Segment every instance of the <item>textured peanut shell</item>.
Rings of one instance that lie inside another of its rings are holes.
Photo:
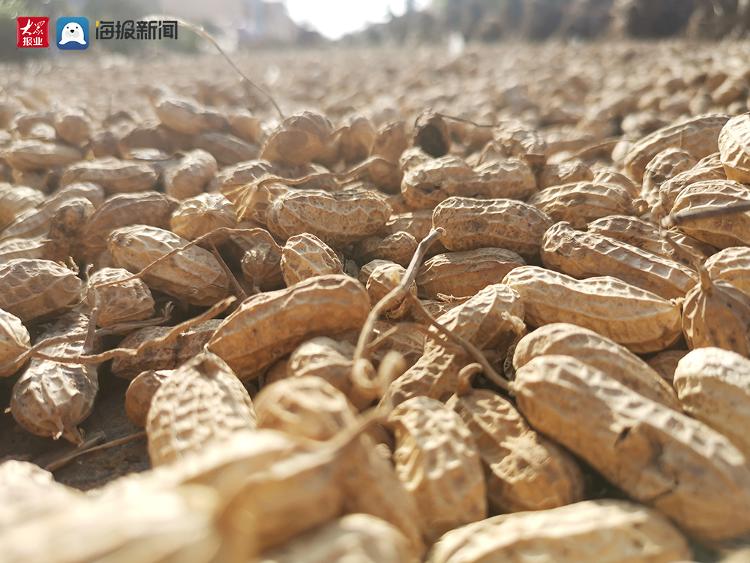
[[[588,232],[576,231],[568,222],[559,222],[546,231],[542,241],[541,256],[544,266],[579,279],[600,276],[611,276],[667,299],[682,297],[690,290],[697,280],[697,275],[690,269],[675,261],[651,253],[609,237]]]
[[[484,200],[456,197],[452,197],[442,202],[435,209],[433,215],[433,226],[445,228],[445,234],[441,236],[441,241],[447,249],[454,251],[463,251],[489,247],[503,248],[516,252],[526,259],[538,255],[540,243],[545,230],[553,223],[545,213],[526,203],[507,199]]]
[[[433,208],[448,197],[462,195],[463,189],[477,180],[477,176],[473,169],[461,158],[451,155],[446,155],[439,158],[425,160],[411,164],[405,169],[401,187],[401,193],[408,206],[412,209],[429,209]]]
[[[721,209],[736,203],[746,203],[750,201],[750,188],[742,184],[728,180],[712,180],[694,183],[682,190],[675,200],[671,210],[671,214],[677,214],[682,211],[696,211]],[[750,212],[743,212],[689,220],[679,226],[681,230],[691,237],[720,249],[750,244]]]
[[[652,207],[659,201],[660,188],[662,184],[680,173],[690,169],[696,164],[696,160],[687,152],[678,148],[670,147],[658,153],[647,165],[644,174],[640,196]]]
[[[666,348],[678,340],[681,334],[680,305],[614,278],[606,276],[577,280],[567,275],[534,266],[524,266],[512,270],[502,281],[518,292],[524,305],[526,322],[533,327],[559,322],[575,324],[590,329],[603,335],[637,353],[656,352]]]
[[[172,130],[189,135],[195,135],[201,132],[223,128],[226,124],[226,118],[216,111],[201,105],[193,100],[169,95],[161,95],[153,100],[153,108],[160,121]]]
[[[392,411],[388,418],[389,426],[394,430],[396,446],[393,457],[397,473],[407,489],[415,499],[425,526],[425,534],[428,541],[433,541],[450,529],[485,518],[487,513],[486,487],[479,452],[470,432],[458,415],[438,401],[425,397],[415,397],[401,404]]]
[[[700,161],[692,168],[676,175],[662,184],[659,189],[659,201],[652,208],[652,215],[660,219],[670,212],[676,198],[682,190],[692,184],[704,181],[719,180],[727,180],[726,175],[723,167],[720,161],[718,153],[709,156]]]
[[[513,367],[517,370],[536,357],[553,354],[575,357],[590,366],[603,372],[627,387],[649,399],[677,410],[681,408],[673,390],[648,364],[627,349],[608,338],[588,329],[576,325],[564,323],[553,323],[541,327],[523,337],[516,345],[513,358]]]
[[[305,280],[291,287],[250,297],[243,302],[238,309],[223,321],[207,345],[209,349],[224,359],[243,380],[255,378],[277,360],[290,352],[302,342],[316,336],[333,335],[361,327],[370,309],[369,299],[365,290],[357,281],[343,275],[328,275]]]
[[[170,230],[179,236],[189,240],[193,240],[215,229],[225,227],[232,228],[237,226],[237,220],[233,206],[223,195],[214,193],[203,193],[183,200],[173,212],[170,221]]]
[[[615,184],[596,184],[592,182],[579,182],[547,188],[533,195],[528,202],[547,214],[554,221],[567,221],[576,228],[584,228],[587,223],[596,219],[606,216],[616,214],[635,215],[631,194],[624,188]]]
[[[71,307],[80,299],[83,284],[73,271],[52,261],[18,258],[0,265],[0,308],[16,316],[25,322],[44,317]]]
[[[204,306],[211,305],[229,294],[229,279],[216,258],[208,251],[197,246],[192,246],[184,250],[172,255],[146,272],[141,278],[152,288],[192,304]],[[108,248],[116,265],[136,273],[171,251],[186,245],[188,241],[169,231],[146,225],[135,225],[114,230],[108,237]]]
[[[44,196],[42,192],[25,186],[14,186],[10,184],[2,183],[0,186],[0,231],[15,220],[21,213],[38,205],[44,201]]]
[[[161,228],[168,228],[171,214],[177,205],[175,201],[157,192],[152,191],[129,194],[114,195],[106,200],[87,221],[82,233],[81,238],[85,256],[90,260],[98,256],[107,246],[107,237],[115,229],[135,224],[148,225]]]
[[[149,409],[154,395],[163,382],[175,371],[173,370],[148,370],[140,373],[129,383],[125,396],[125,411],[128,418],[132,423],[141,428],[145,427]]]
[[[355,411],[344,394],[321,377],[311,376],[302,376],[284,379],[264,387],[257,396],[254,403],[258,428],[267,428],[310,439],[323,441],[330,439],[343,429],[355,422]]]
[[[439,323],[481,349],[490,349],[503,355],[514,341],[525,333],[524,319],[524,307],[517,292],[502,284],[495,284],[485,288],[470,299],[445,313],[437,319]],[[409,398],[422,395],[438,399],[445,399],[454,393],[458,384],[458,371],[471,361],[464,350],[437,333],[435,327],[430,327],[425,344],[423,355],[413,366],[392,382],[388,388],[384,401],[399,404]]]
[[[400,284],[407,271],[402,266],[392,263],[385,263],[375,267],[368,277],[366,284],[366,289],[369,295],[370,301],[373,306],[383,299],[394,289]],[[400,301],[396,302],[386,310],[383,311],[383,315],[386,319],[393,320],[403,319],[411,311],[411,302],[407,297],[403,297]],[[417,290],[416,285],[412,284],[408,289],[412,296],[416,298]]]
[[[282,253],[282,249],[267,230],[258,228],[245,233],[230,236],[230,240],[238,249],[241,255],[240,264],[243,277],[253,288],[265,291],[282,288],[284,284],[283,275],[280,264]]]
[[[252,402],[247,391],[229,367],[219,358],[212,354],[202,353],[178,368],[162,382],[152,399],[145,425],[148,438],[148,451],[152,466],[162,465],[175,462],[192,452],[198,451],[208,443],[217,442],[236,431],[255,428],[256,420]]]
[[[11,238],[0,241],[0,263],[4,263],[17,258],[33,259],[57,261],[62,261],[66,258],[68,254],[64,249],[68,246],[44,237],[28,238]]]
[[[289,286],[312,277],[329,274],[343,274],[343,266],[340,259],[333,250],[316,236],[308,233],[303,233],[289,238],[281,250],[281,259],[280,264],[285,283]]]
[[[5,149],[4,158],[13,168],[24,171],[44,170],[45,169],[70,165],[82,159],[81,152],[76,148],[63,144],[51,143],[30,139],[16,141]]]
[[[750,296],[724,280],[712,280],[707,272],[702,271],[701,280],[686,296],[682,309],[682,319],[683,331],[688,347],[692,349],[710,346],[715,346],[736,352],[745,356],[750,356]]]
[[[680,360],[675,370],[673,383],[679,397],[687,413],[700,420],[729,438],[746,457],[750,456],[750,439],[746,432],[747,424],[750,419],[750,360],[731,351],[712,347],[706,347],[691,351]]]
[[[8,377],[13,375],[19,370],[23,363],[18,361],[18,356],[25,352],[31,347],[30,338],[28,331],[19,318],[12,314],[0,308],[0,377]]]
[[[594,172],[580,160],[572,160],[561,163],[547,163],[542,169],[539,175],[538,180],[539,188],[543,189],[554,186],[570,183],[588,181],[594,180]]]
[[[259,561],[265,563],[295,563],[303,560],[309,563],[328,563],[335,561],[351,560],[360,563],[404,563],[410,560],[413,555],[406,539],[397,528],[383,520],[367,514],[350,514],[296,537],[280,547],[260,555]]]
[[[662,377],[667,382],[671,385],[678,362],[689,352],[686,350],[666,350],[655,355],[647,361],[648,365]]]
[[[485,472],[489,506],[492,511],[499,513],[547,509],[583,500],[584,486],[583,474],[574,459],[563,450],[531,429],[510,402],[493,392],[486,390],[471,390],[466,395],[453,395],[446,405],[461,416],[477,445]]]
[[[409,368],[414,365],[423,353],[429,327],[415,322],[394,322],[380,321],[375,323],[374,332],[377,342],[373,347],[373,358],[380,361],[389,350],[399,352]]]
[[[353,255],[358,263],[365,263],[377,259],[391,261],[396,263],[404,267],[407,267],[416,250],[418,242],[413,235],[403,231],[399,231],[382,237],[376,236],[366,238],[356,244],[353,251]]]
[[[204,487],[181,487],[158,490],[135,491],[112,498],[110,502],[85,501],[70,503],[67,509],[20,523],[0,535],[4,548],[3,559],[9,563],[20,563],[30,561],[64,562],[85,561],[115,562],[120,561],[200,563],[215,557],[225,560],[228,555],[222,551],[222,538],[216,518],[220,505],[220,500],[215,493]]]
[[[720,279],[725,281],[747,294],[750,295],[750,248],[744,247],[729,247],[713,255],[703,264],[713,279]]]
[[[332,132],[332,124],[323,116],[309,111],[305,111],[288,117],[267,138],[261,150],[260,158],[283,165],[299,165],[311,162],[323,155],[327,143]]]
[[[734,117],[727,121],[720,133],[718,139],[718,144],[722,162],[728,179],[737,181],[746,184],[750,183],[750,116],[743,114]]]
[[[239,138],[229,133],[210,131],[200,133],[193,138],[192,146],[197,149],[203,150],[211,154],[221,166],[232,165],[258,157],[258,147]]]
[[[115,358],[111,365],[111,370],[114,375],[131,380],[141,372],[147,370],[163,370],[174,369],[184,362],[192,358],[200,352],[221,322],[220,320],[212,319],[201,323],[182,333],[174,340],[168,344],[145,349],[133,356],[123,356]],[[136,349],[145,343],[164,336],[170,331],[172,327],[145,327],[131,333],[120,342],[119,347]]]
[[[380,231],[391,214],[391,208],[382,196],[371,190],[360,188],[347,188],[337,192],[329,192],[314,189],[290,192],[277,199],[271,206],[268,216],[269,230],[276,236],[285,239],[297,234],[308,233],[315,235],[326,243],[335,246],[348,244],[375,234]]]
[[[541,560],[559,563],[599,563],[605,561],[613,563],[639,562],[648,563],[667,563],[692,559],[687,541],[669,521],[657,512],[631,502],[605,499],[585,501],[558,508],[496,516],[450,531],[438,540],[427,559],[428,563],[474,563],[496,561],[530,562]]]
[[[97,367],[93,365],[62,364],[49,360],[33,359],[13,387],[10,404],[10,410],[15,420],[26,430],[36,435],[56,439],[62,437],[76,445],[84,440],[77,426],[91,414],[98,389]],[[88,326],[88,317],[78,313],[70,313],[60,319],[46,331],[41,334],[39,340],[52,337],[85,332]],[[73,357],[90,351],[84,349],[84,340],[48,346],[45,350],[48,355]]]
[[[750,530],[750,469],[744,456],[723,436],[702,423],[639,395],[603,373],[571,357],[552,355],[537,357],[517,371],[514,385],[518,407],[531,426],[567,448],[590,464],[607,479],[634,499],[657,509],[695,537],[706,540],[722,540],[744,535]]]
[[[79,162],[68,167],[62,175],[61,182],[63,186],[73,183],[84,182],[91,182],[100,185],[108,194],[140,192],[153,189],[159,176],[150,165],[138,162],[121,160],[113,157],[106,157],[97,159]]]
[[[121,268],[103,268],[90,275],[88,282],[88,300],[91,305],[99,308],[96,319],[97,326],[104,327],[126,322],[147,319],[153,316],[155,303],[148,286],[141,279],[133,279],[123,283],[96,288],[97,284],[120,280],[130,277],[130,272]]]
[[[196,196],[203,192],[211,179],[216,175],[218,168],[215,158],[209,153],[203,150],[197,149],[187,153],[176,165],[168,170],[164,176],[165,191],[168,196],[181,200]]]
[[[525,264],[523,258],[515,252],[499,248],[483,248],[469,251],[439,254],[429,259],[420,267],[416,280],[420,295],[427,298],[436,299],[439,294],[457,297],[470,297],[488,285],[498,283],[512,269]]]
[[[52,474],[33,463],[15,460],[8,460],[0,463],[0,529],[6,530],[17,524],[30,521],[36,518],[43,517],[51,513],[64,510],[73,503],[81,501],[83,497],[77,490],[55,481]]]
[[[77,109],[65,109],[55,116],[54,126],[57,134],[61,139],[69,143],[77,146],[81,146],[88,142],[91,136],[92,126],[90,118],[86,115],[84,111]]]
[[[663,234],[657,225],[636,217],[621,215],[611,215],[589,223],[587,232],[612,238],[645,251],[677,262],[693,270],[696,261],[702,262],[716,250],[711,246],[696,240],[677,230],[669,230],[668,235]],[[676,244],[672,244],[667,240],[667,236]]]
[[[715,152],[721,130],[728,120],[729,116],[718,114],[694,117],[683,122],[668,126],[653,132],[632,145],[625,157],[624,164],[628,174],[638,182],[641,182],[647,165],[659,152],[671,147],[679,147],[695,158],[699,159]]]

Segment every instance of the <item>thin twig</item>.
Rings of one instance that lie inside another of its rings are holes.
[[[282,120],[286,117],[271,94],[256,84],[246,76],[222,48],[214,37],[210,34],[201,26],[192,23],[181,18],[169,15],[149,15],[143,20],[162,20],[167,19],[177,21],[180,25],[189,29],[212,44],[228,63],[240,76],[243,87],[249,96],[248,84],[254,88],[270,101]]]
[[[689,209],[670,214],[662,220],[661,225],[666,228],[674,226],[679,226],[685,223],[696,220],[713,218],[750,211],[750,201],[741,201],[724,206],[706,209]]]
[[[116,447],[142,438],[146,436],[146,431],[140,431],[97,445],[89,444],[89,440],[74,450],[47,464],[44,467],[47,471],[54,472],[79,457],[88,454]],[[103,432],[95,438],[99,441],[104,437]]]

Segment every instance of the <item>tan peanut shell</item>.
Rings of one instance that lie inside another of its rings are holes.
[[[594,180],[594,174],[590,168],[580,160],[573,160],[561,163],[546,163],[539,174],[538,180],[539,188],[543,189],[564,184]]]
[[[73,503],[82,501],[83,497],[77,490],[57,482],[52,474],[33,463],[15,460],[7,460],[0,463],[0,529],[7,530],[20,523],[28,522],[56,511],[64,510]]]
[[[300,343],[315,336],[333,335],[361,327],[370,309],[369,299],[365,290],[358,281],[342,275],[329,275],[307,279],[289,288],[266,293],[246,299],[237,310],[224,320],[208,343],[208,348],[226,361],[242,380],[255,378],[278,359],[290,352]]]
[[[699,419],[731,440],[740,451],[750,460],[750,438],[747,433],[747,423],[750,418],[750,360],[733,352],[719,348],[706,347],[691,351],[680,360],[674,373],[673,384],[686,412],[695,418]]]
[[[232,205],[223,195],[214,193],[203,193],[183,200],[173,212],[170,221],[170,230],[179,236],[188,240],[193,240],[215,229],[223,227],[233,228],[237,226],[236,214]]]
[[[84,182],[90,182],[100,185],[108,194],[140,192],[153,189],[159,176],[150,165],[144,163],[120,160],[113,157],[106,157],[97,159],[84,161],[69,166],[62,175],[61,182],[63,186],[73,183]]]
[[[284,284],[283,275],[280,264],[282,253],[282,249],[267,230],[258,228],[240,234],[230,235],[230,242],[236,246],[241,256],[240,261],[243,277],[253,289],[266,291],[281,288]]]
[[[704,268],[700,273],[701,279],[687,295],[682,307],[682,319],[683,331],[688,347],[692,349],[710,346],[715,346],[736,352],[745,356],[750,356],[750,334],[748,327],[750,320],[750,296],[729,283],[720,279],[714,281]]]
[[[726,172],[727,178],[745,184],[750,183],[750,117],[747,113],[730,118],[722,128],[718,138],[719,151],[721,156],[721,162]]]
[[[143,274],[143,279],[151,288],[165,293],[194,305],[211,305],[229,294],[229,279],[216,258],[208,251],[197,246],[192,246],[184,250],[172,255]],[[108,248],[116,265],[136,273],[169,252],[186,245],[188,241],[169,231],[146,225],[135,225],[114,230],[108,237]]]
[[[334,246],[343,245],[363,239],[380,231],[391,214],[391,208],[382,196],[371,190],[356,187],[343,189],[337,192],[329,192],[314,189],[291,191],[280,197],[271,205],[268,216],[268,228],[275,236],[285,239],[297,234],[308,233],[315,235],[326,243]]]
[[[735,213],[725,216],[697,218],[691,219],[680,225],[680,229],[691,237],[720,249],[750,244],[750,212]],[[675,200],[671,213],[676,214],[685,210],[697,211],[719,209],[735,203],[747,203],[750,199],[750,188],[742,184],[728,180],[713,180],[694,183],[682,190]]]
[[[303,233],[289,238],[281,250],[281,259],[280,264],[285,283],[289,286],[312,277],[329,274],[343,274],[343,265],[340,259],[333,250],[316,236],[308,233]]]
[[[57,135],[64,141],[73,145],[82,146],[90,140],[92,129],[91,121],[84,111],[72,108],[63,110],[55,115],[54,125]]]
[[[71,307],[80,300],[83,284],[73,271],[52,261],[18,258],[0,265],[0,308],[16,316],[24,322],[47,316]]]
[[[255,413],[249,394],[226,363],[212,353],[202,353],[176,369],[158,388],[152,399],[146,422],[149,456],[152,466],[173,463],[192,452],[198,451],[208,443],[219,441],[236,431],[254,428],[256,423]]]
[[[428,209],[410,212],[398,213],[391,215],[383,229],[392,235],[398,232],[406,232],[410,234],[417,240],[421,240],[427,236],[432,226],[432,217],[433,211]],[[438,240],[435,244],[439,244]]]
[[[428,563],[476,563],[488,561],[532,561],[538,559],[560,563],[599,563],[605,561],[616,563],[634,562],[665,563],[692,559],[687,541],[669,521],[657,512],[631,502],[604,499],[585,501],[557,508],[496,516],[450,531],[438,540],[427,559]]]
[[[395,434],[396,447],[393,456],[397,473],[408,491],[413,495],[425,524],[426,539],[433,541],[449,529],[485,518],[487,511],[486,489],[479,452],[470,432],[459,415],[436,400],[425,397],[415,397],[397,406],[388,417],[388,422]]]
[[[211,131],[207,131],[196,135],[193,140],[193,147],[210,153],[220,165],[232,165],[258,157],[258,147],[228,133]]]
[[[216,175],[218,168],[216,160],[210,153],[200,149],[196,149],[185,154],[179,162],[165,173],[164,178],[165,191],[168,196],[181,200],[196,196],[203,192],[212,178]]]
[[[332,125],[325,117],[310,111],[305,111],[285,118],[276,130],[272,132],[265,141],[260,154],[260,158],[276,164],[296,166],[309,163],[324,155],[326,146],[332,133]]]
[[[447,198],[456,195],[461,195],[461,188],[475,181],[476,175],[473,169],[464,161],[458,157],[449,155],[410,164],[405,170],[401,186],[401,193],[408,206],[412,209],[431,209]]]
[[[686,350],[668,350],[658,353],[646,361],[648,365],[662,377],[667,382],[671,385],[678,362],[689,352]]]
[[[405,563],[413,557],[407,540],[397,528],[382,519],[366,514],[349,514],[299,536],[280,547],[260,555],[259,560],[264,563],[293,563],[303,560],[309,563],[326,563],[348,559],[355,560],[360,563]]]
[[[17,258],[48,260],[59,262],[67,258],[68,253],[63,250],[67,245],[60,243],[49,238],[37,237],[29,239],[23,238],[13,238],[5,239],[0,241],[0,263],[4,263]]]
[[[99,387],[97,369],[95,365],[64,364],[42,359],[33,359],[13,387],[10,405],[10,410],[16,422],[28,431],[36,435],[56,439],[62,437],[75,444],[81,443],[83,438],[78,427],[91,413]],[[84,334],[88,327],[88,317],[79,313],[73,312],[62,317],[40,336],[40,340],[47,338],[77,333]],[[90,352],[84,349],[84,340],[80,340],[51,346],[44,349],[45,353],[55,356],[71,357]]]
[[[314,376],[290,377],[264,387],[257,396],[254,402],[258,428],[267,428],[310,439],[323,441],[330,439],[343,429],[355,422],[355,410],[342,392],[322,378]]]
[[[660,188],[663,183],[680,173],[690,169],[696,164],[696,160],[687,152],[678,148],[670,147],[658,153],[647,165],[644,173],[641,192],[641,197],[652,207],[657,204],[659,200]]]
[[[154,98],[152,104],[155,112],[160,121],[169,128],[175,131],[189,135],[194,135],[206,131],[220,129],[226,125],[226,119],[223,115],[192,100],[164,94]]]
[[[396,263],[404,267],[407,267],[416,250],[418,242],[412,234],[402,231],[398,231],[383,237],[377,236],[369,237],[358,242],[355,246],[353,254],[358,263],[365,263],[377,259],[391,261]]]
[[[465,394],[455,395],[445,404],[461,416],[477,445],[483,465],[486,478],[488,502],[491,510],[498,513],[548,509],[583,500],[584,486],[583,475],[575,460],[555,444],[541,436],[531,429],[510,402],[492,391],[474,389]]]
[[[4,548],[4,559],[9,563],[20,563],[26,561],[45,561],[52,562],[137,560],[146,563],[156,563],[162,561],[179,561],[183,563],[201,563],[213,557],[225,558],[229,555],[222,552],[221,528],[217,522],[221,499],[209,488],[196,486],[139,491],[119,495],[107,502],[72,502],[66,509],[20,523],[0,533]]]
[[[596,184],[592,182],[579,182],[547,188],[533,195],[527,202],[542,211],[554,221],[566,221],[570,223],[576,228],[584,228],[587,223],[602,217],[615,214],[635,215],[632,197],[626,189],[616,184]]]
[[[568,323],[553,323],[541,327],[523,337],[514,348],[513,367],[517,370],[536,357],[553,354],[571,356],[602,372],[643,396],[673,409],[680,410],[681,408],[673,390],[648,364],[627,349],[608,338],[588,329]]]
[[[659,189],[659,201],[652,208],[652,215],[657,218],[661,218],[670,212],[676,198],[683,189],[695,183],[714,180],[726,180],[727,178],[717,152],[702,159],[692,168],[676,175],[662,184]]]
[[[483,289],[470,299],[441,315],[436,321],[470,342],[479,349],[490,349],[503,355],[514,340],[525,334],[524,317],[524,307],[518,293],[506,285],[494,284]],[[415,364],[391,383],[383,401],[399,404],[410,398],[422,395],[438,399],[447,398],[455,392],[458,384],[458,372],[471,361],[464,351],[438,333],[434,327],[430,327],[422,356]]]
[[[19,370],[23,363],[18,361],[18,356],[25,352],[31,347],[29,332],[19,318],[12,314],[0,308],[0,377],[8,377],[13,375]]]
[[[2,239],[13,238],[27,238],[48,235],[53,221],[64,219],[65,209],[72,207],[84,208],[82,214],[86,216],[81,219],[85,219],[94,212],[93,205],[85,198],[73,196],[67,196],[58,198],[51,198],[37,208],[28,210],[19,216],[2,231]]]
[[[128,418],[132,423],[141,428],[145,427],[149,409],[154,395],[163,382],[175,371],[173,370],[148,370],[140,373],[129,384],[125,396],[125,411]]]
[[[393,263],[386,263],[378,265],[374,268],[368,277],[366,284],[366,289],[370,299],[371,304],[374,306],[400,284],[407,271],[400,265]],[[383,312],[384,318],[392,320],[396,320],[404,318],[410,311],[412,306],[409,298],[405,297],[395,303]],[[408,289],[409,293],[415,298],[417,294],[417,287],[413,283]]]
[[[707,540],[722,540],[744,535],[750,530],[750,469],[744,456],[726,438],[702,423],[639,395],[603,373],[571,357],[552,355],[537,357],[517,371],[514,386],[519,409],[532,427],[548,436],[588,462],[607,479],[634,499],[657,509],[695,537]]]
[[[181,333],[177,339],[168,344],[148,348],[132,356],[121,356],[114,359],[111,365],[111,370],[114,375],[131,380],[141,372],[147,370],[160,370],[173,369],[192,358],[199,353],[221,323],[220,319],[211,319],[203,322]],[[148,342],[164,336],[170,331],[172,327],[162,327],[145,327],[132,332],[120,342],[119,347],[136,349]]]
[[[575,324],[597,332],[637,353],[655,352],[665,349],[679,339],[681,332],[680,308],[678,304],[609,276],[596,277],[583,280],[577,280],[567,275],[534,266],[524,266],[512,270],[502,281],[518,292],[524,305],[526,322],[534,327],[560,322]]]
[[[639,183],[642,179],[647,165],[659,152],[671,147],[678,147],[685,151],[695,158],[700,159],[716,151],[719,135],[729,116],[717,114],[696,117],[657,130],[633,144],[625,157],[624,165],[629,175]]]
[[[238,109],[227,114],[227,120],[232,133],[246,141],[252,143],[259,143],[262,139],[263,135],[262,124],[259,118],[254,116],[247,110]]]
[[[576,231],[568,222],[559,222],[548,229],[543,237],[541,249],[541,260],[546,267],[579,279],[598,276],[611,276],[667,299],[682,297],[690,290],[697,280],[697,275],[687,267],[675,261],[651,253],[609,237],[588,232]]]
[[[171,214],[177,205],[175,201],[157,192],[153,191],[116,195],[107,199],[94,213],[87,221],[81,236],[85,257],[91,260],[107,249],[107,238],[113,230],[135,224],[148,225],[161,228],[168,228]]]
[[[96,320],[97,326],[104,327],[115,325],[119,323],[148,319],[154,315],[155,302],[147,285],[141,279],[133,279],[123,283],[101,287],[95,287],[101,283],[106,283],[131,277],[130,271],[120,268],[103,268],[90,275],[88,282],[88,294],[87,298],[90,305],[98,308]]]
[[[13,168],[24,171],[44,170],[50,168],[66,166],[81,160],[82,156],[80,150],[67,145],[28,139],[16,141],[6,148],[4,158]]]
[[[486,286],[500,282],[508,272],[514,268],[525,264],[523,258],[515,252],[499,248],[481,248],[476,250],[439,254],[425,261],[419,270],[416,281],[420,294],[424,297],[435,299],[439,294],[457,297],[471,297]]]
[[[747,294],[750,295],[750,249],[746,247],[728,247],[713,255],[703,264],[713,279],[720,279],[725,281]]]
[[[442,202],[435,209],[433,215],[433,226],[445,228],[445,234],[441,236],[441,241],[448,250],[463,251],[489,247],[503,248],[516,252],[526,259],[532,258],[538,254],[543,233],[552,223],[547,215],[533,206],[522,202],[506,199],[483,200],[458,197],[452,197]]]
[[[412,367],[423,354],[424,347],[428,332],[428,326],[414,322],[397,322],[393,323],[384,321],[375,322],[374,332],[377,341],[373,347],[373,358],[379,361],[390,350],[398,352],[402,357],[408,367]]]
[[[25,211],[33,208],[41,204],[44,200],[44,196],[42,192],[25,186],[14,186],[10,184],[2,183],[0,186],[0,235],[2,235],[2,230],[10,224]]]
[[[657,225],[636,217],[623,215],[613,215],[598,219],[590,223],[587,228],[587,232],[612,238],[645,251],[677,262],[693,270],[696,261],[702,262],[715,251],[713,247],[692,238],[677,230],[671,230],[665,235]],[[668,242],[667,236],[674,244]]]

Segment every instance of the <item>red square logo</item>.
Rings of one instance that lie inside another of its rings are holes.
[[[49,48],[49,17],[18,16],[17,19],[17,48]]]

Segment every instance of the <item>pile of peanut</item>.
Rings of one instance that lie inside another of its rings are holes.
[[[372,562],[663,562],[726,558],[745,562],[750,538],[750,202],[749,74],[736,43],[698,47],[675,44],[547,45],[505,51],[473,50],[436,60],[416,51],[409,72],[395,71],[388,51],[368,53],[369,67],[333,54],[331,70],[306,65],[304,57],[258,80],[294,112],[280,117],[260,92],[242,88],[214,57],[185,62],[159,86],[138,84],[128,107],[118,108],[111,84],[72,92],[67,106],[32,89],[16,68],[4,76],[18,85],[0,98],[0,372],[15,424],[30,434],[83,447],[78,463],[86,467],[84,423],[97,405],[101,378],[123,378],[130,384],[119,399],[134,427],[142,427],[151,467],[84,492],[56,481],[52,473],[26,460],[0,461],[0,560],[11,562]],[[98,61],[100,72],[130,63]],[[148,62],[155,77],[168,62]],[[562,62],[555,70],[542,57],[553,55]],[[352,70],[345,85],[340,65]]]

